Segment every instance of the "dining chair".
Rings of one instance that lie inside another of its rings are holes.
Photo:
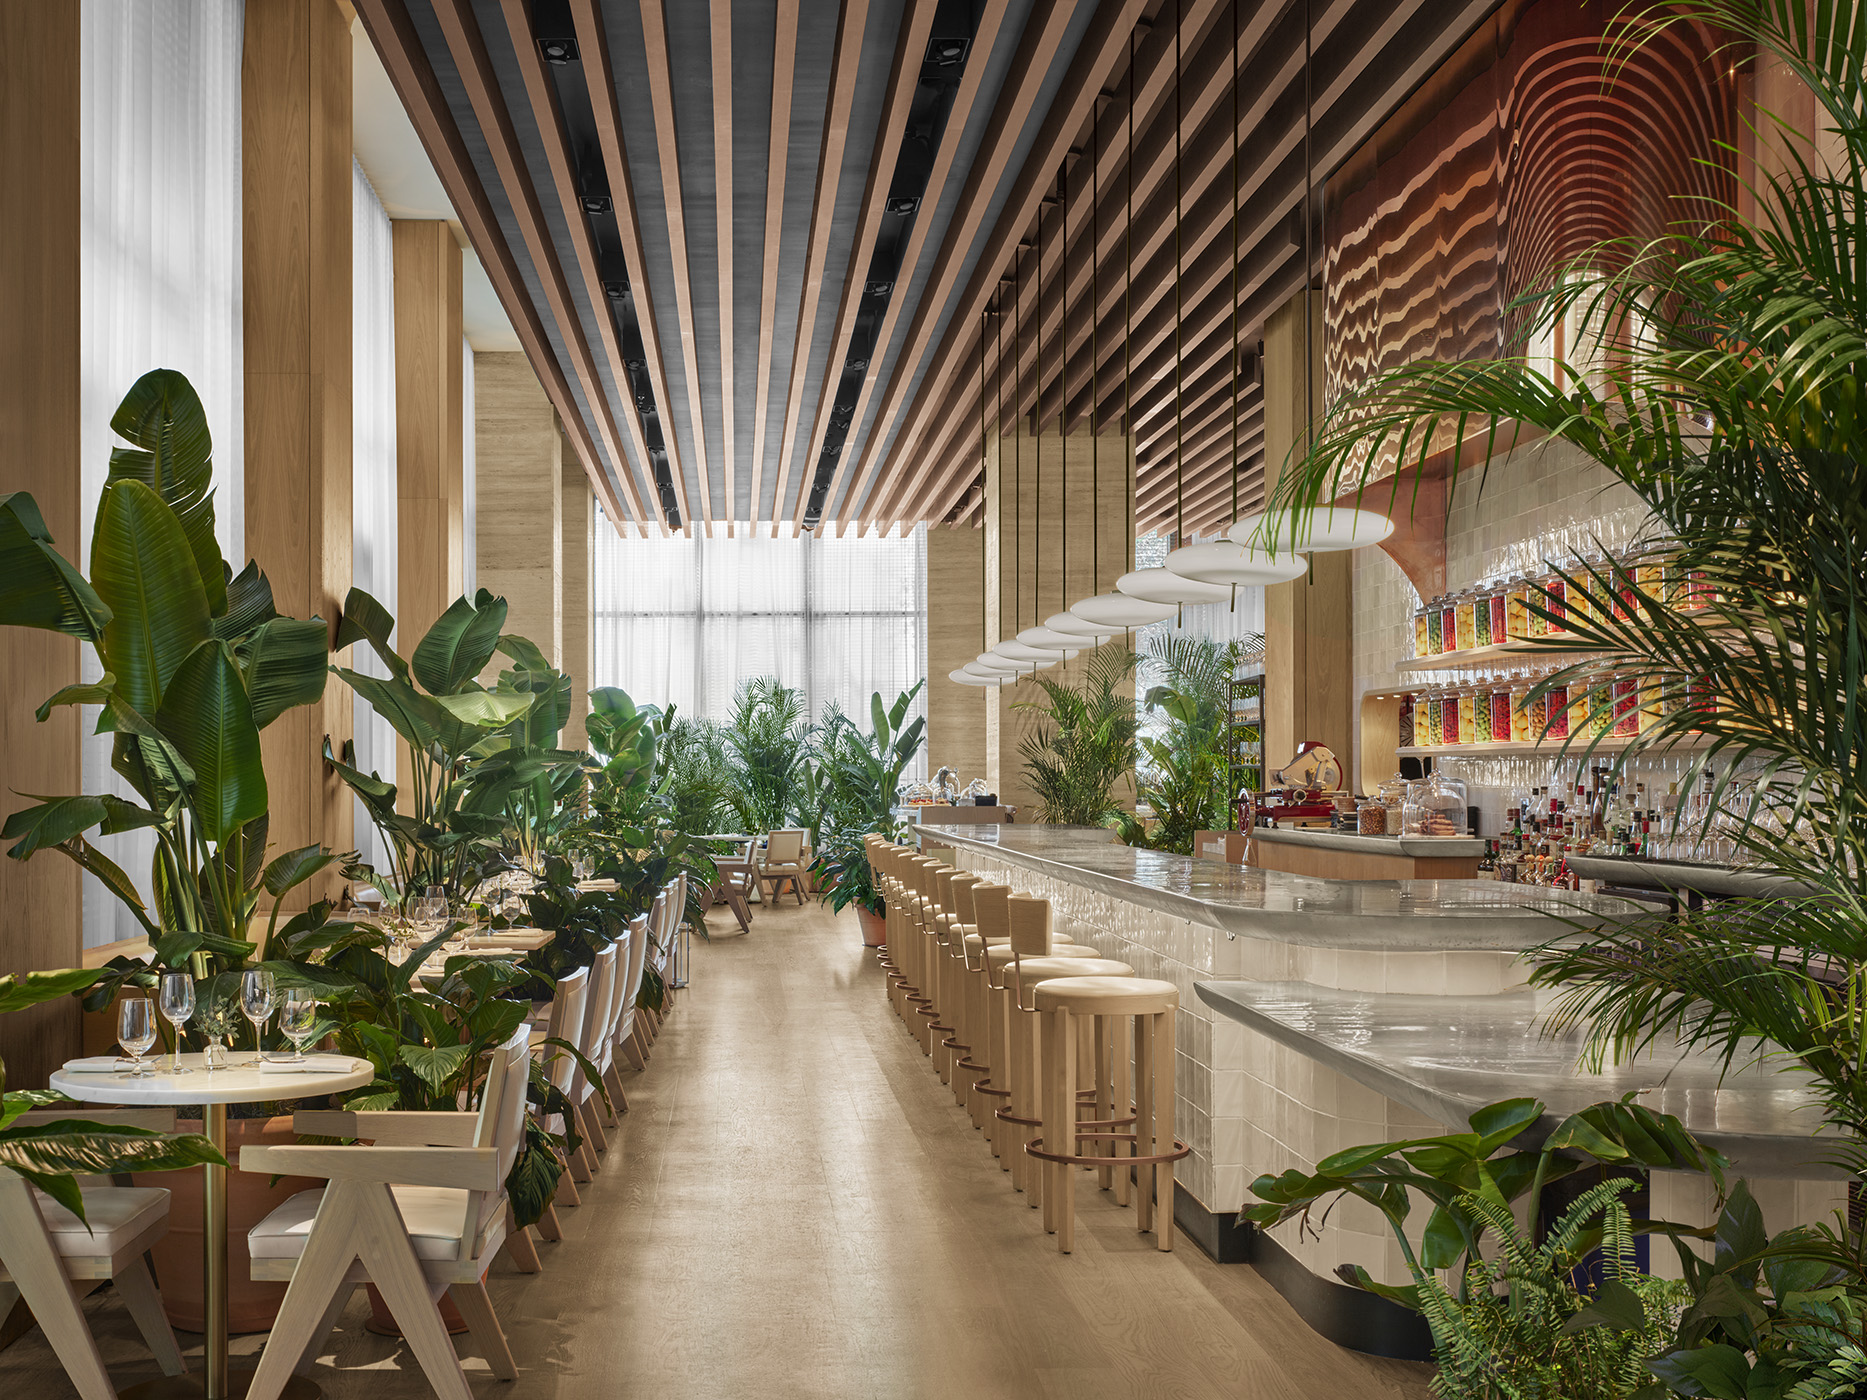
[[[645,1038],[642,1033],[642,1015],[637,1004],[647,962],[648,949],[652,936],[652,914],[643,912],[630,921],[631,937],[628,974],[624,980],[624,995],[620,1008],[619,1030],[622,1052],[637,1071],[645,1069],[647,1050]]]
[[[577,1042],[580,1054],[599,1070],[599,1080],[593,1081],[582,1063],[575,1064],[569,1093],[573,1122],[582,1140],[575,1158],[574,1172],[583,1171],[576,1179],[586,1182],[598,1166],[597,1154],[608,1149],[595,1102],[600,1084],[600,1071],[608,1060],[607,1033],[620,981],[618,973],[627,951],[620,939],[605,946],[597,954],[590,972],[591,981],[584,1020]]]
[[[738,923],[742,933],[749,933],[752,916],[749,899],[754,887],[755,869],[753,854],[754,841],[749,840],[741,844],[736,855],[714,859],[717,877],[710,893],[710,901],[726,904]]]
[[[592,969],[580,968],[557,979],[549,1022],[542,1036],[533,1036],[530,1048],[544,1070],[547,1081],[567,1102],[578,1066],[574,1058],[560,1047],[545,1043],[551,1039],[578,1047],[584,1029]],[[558,1151],[563,1168],[552,1202],[538,1223],[539,1234],[552,1241],[562,1238],[555,1205],[560,1198],[567,1205],[581,1205],[581,1198],[569,1169],[568,1152]],[[540,1124],[547,1132],[565,1136],[564,1115],[534,1110]]]
[[[107,1281],[113,1282],[165,1376],[179,1376],[187,1369],[143,1255],[167,1233],[170,1198],[167,1188],[113,1186],[104,1178],[79,1178],[86,1219],[82,1219],[16,1173],[0,1170],[0,1319],[11,1313],[14,1303],[23,1298],[77,1392],[86,1400],[115,1400],[116,1393],[79,1301]],[[101,1109],[36,1109],[13,1119],[13,1126],[40,1126],[75,1118],[117,1126],[174,1132],[174,1111],[165,1108]]]
[[[803,904],[806,869],[803,859],[804,846],[809,834],[805,829],[779,829],[768,832],[765,858],[759,876],[766,888],[766,896],[774,905],[780,887],[788,882],[799,906]]]
[[[610,1121],[616,1121],[618,1114],[628,1112],[628,1102],[620,1072],[621,1058],[630,1051],[635,1023],[635,1005],[647,936],[647,917],[639,914],[629,922],[624,950],[618,958],[616,992],[612,1000],[606,1033],[607,1059],[603,1067],[602,1081],[610,1096]]]
[[[248,1233],[253,1278],[290,1282],[248,1391],[249,1400],[277,1400],[294,1374],[307,1374],[356,1286],[374,1283],[436,1394],[444,1400],[471,1400],[471,1391],[438,1306],[442,1294],[451,1294],[496,1378],[513,1381],[518,1374],[483,1280],[508,1231],[506,1180],[523,1146],[530,1061],[527,1028],[521,1027],[491,1054],[477,1113],[305,1111],[294,1115],[295,1132],[369,1140],[373,1145],[250,1145],[239,1153],[242,1171],[327,1179],[328,1186],[292,1195]]]

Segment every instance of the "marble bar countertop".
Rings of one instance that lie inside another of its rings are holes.
[[[976,850],[1021,867],[1066,880],[1135,905],[1232,935],[1347,950],[1393,952],[1485,950],[1520,952],[1553,940],[1578,925],[1598,926],[1645,912],[1631,901],[1478,880],[1336,881],[1127,847],[1101,828],[1054,826],[923,826],[913,830],[920,842]]]
[[[1463,1130],[1475,1109],[1506,1098],[1531,1095],[1547,1104],[1543,1132],[1572,1111],[1637,1090],[1644,1106],[1677,1116],[1692,1133],[1730,1158],[1735,1170],[1755,1177],[1838,1178],[1845,1174],[1822,1160],[1840,1141],[1821,1130],[1822,1114],[1806,1073],[1754,1061],[1724,1073],[1717,1057],[1680,1048],[1592,1073],[1579,1067],[1584,1032],[1548,1033],[1543,1020],[1550,994],[1527,989],[1482,997],[1349,992],[1293,982],[1199,982],[1196,995],[1215,1010],[1454,1130]]]
[[[1255,840],[1346,852],[1410,857],[1472,858],[1484,855],[1487,843],[1483,838],[1437,837],[1367,836],[1321,828],[1281,828],[1255,827],[1248,834]]]

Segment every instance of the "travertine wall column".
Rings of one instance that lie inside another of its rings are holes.
[[[1343,551],[1313,554],[1309,577],[1265,589],[1266,661],[1264,744],[1266,765],[1279,766],[1293,756],[1298,742],[1315,738],[1331,747],[1350,773],[1353,759],[1352,554]],[[1300,293],[1267,318],[1264,345],[1264,449],[1268,475],[1273,482],[1294,445],[1308,436],[1307,413],[1323,414],[1322,298],[1319,293]],[[1305,305],[1313,316],[1309,357],[1315,393],[1307,397],[1303,380]]]
[[[80,200],[80,8],[30,0],[0,0],[0,217],[0,493],[30,491],[58,548],[75,564],[81,557],[79,294]],[[79,680],[79,642],[50,632],[0,625],[0,812],[27,804],[13,793],[75,794],[83,790],[79,710],[62,706],[42,725],[34,719],[34,707],[60,687]],[[78,966],[82,947],[81,873],[62,853],[46,851],[23,863],[0,856],[0,974]],[[0,1048],[9,1088],[43,1088],[48,1074],[79,1050],[77,1004],[64,998],[0,1019]]]
[[[351,43],[348,19],[338,0],[248,0],[245,11],[242,92],[246,549],[269,576],[280,612],[296,616],[320,615],[335,626],[352,576],[351,269]],[[320,704],[293,709],[266,730],[263,749],[270,793],[270,847],[285,851],[317,840],[338,851],[352,848],[354,799],[318,760],[323,741],[338,749],[351,733],[351,691],[333,680]],[[334,873],[297,892],[299,900],[335,893],[341,880]]]
[[[524,354],[515,351],[475,354],[475,448],[477,585],[508,601],[507,632],[528,637],[555,664],[563,664],[562,605],[562,441],[554,411]],[[497,656],[487,671],[493,677],[506,663]]]
[[[397,220],[392,223],[394,268],[398,556],[397,640],[404,651],[411,649],[462,591],[463,416],[462,345],[462,255],[449,226],[441,220]]]
[[[979,776],[992,781],[987,761],[987,717],[991,708],[989,688],[961,685],[948,679],[949,673],[968,664],[985,648],[985,529],[930,526],[926,538],[926,654],[927,770],[930,775],[943,766],[952,766],[964,784]]]
[[[985,648],[1011,637],[1093,593],[1112,590],[1116,578],[1131,566],[1133,539],[1128,486],[1132,440],[1115,433],[1103,433],[1099,443],[1085,431],[1064,438],[1052,432],[1010,436],[991,445],[987,453]],[[1037,797],[1025,782],[1019,742],[1042,723],[1042,717],[1014,707],[1021,702],[1046,700],[1041,688],[1028,678],[987,692],[988,771],[1002,800],[1020,807],[1019,821],[1038,821]],[[1091,653],[1038,673],[1046,677],[1069,681],[1080,673]],[[1125,803],[1133,799],[1125,784],[1115,796]],[[930,586],[929,623],[931,632],[935,606]]]
[[[594,668],[593,578],[596,518],[594,491],[573,448],[561,441],[561,607],[562,649],[559,666],[572,680],[571,718],[562,735],[564,749],[584,748],[588,693]]]

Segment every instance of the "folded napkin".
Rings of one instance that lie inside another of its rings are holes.
[[[259,1067],[261,1074],[283,1074],[300,1073],[333,1074],[348,1073],[356,1067],[357,1062],[347,1056],[329,1055],[310,1055],[301,1063],[286,1061],[263,1061]]]
[[[78,1074],[96,1074],[115,1073],[129,1065],[128,1056],[96,1056],[78,1059],[65,1063],[62,1068],[64,1072]],[[152,1065],[156,1063],[155,1057],[149,1057],[145,1059],[145,1065]]]

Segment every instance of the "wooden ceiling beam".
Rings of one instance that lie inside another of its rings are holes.
[[[786,500],[805,394],[810,376],[810,359],[819,307],[828,274],[829,249],[870,0],[842,0],[822,135],[791,364],[791,373],[780,440],[770,530],[775,538],[786,512]],[[843,278],[845,304],[852,284],[860,296],[861,274],[854,266],[853,259]],[[838,364],[826,360],[825,392],[831,389]],[[931,7],[923,3],[918,7],[927,12],[923,24],[931,27]],[[876,145],[887,143],[885,125]],[[803,491],[796,512],[801,517]],[[806,482],[812,468],[805,466]]]
[[[847,473],[879,379],[879,371],[909,302],[903,292],[907,271],[917,267],[935,222],[931,214],[952,175],[960,143],[976,108],[991,54],[997,46],[1009,8],[1003,5],[989,5],[980,20],[921,203],[898,262],[902,273],[875,332],[871,354],[871,372],[865,376],[854,406],[849,433],[828,484],[817,534],[830,517]],[[808,462],[816,461],[827,427],[828,405],[833,404],[832,379],[828,374]],[[832,368],[841,363],[849,343],[839,327],[839,340],[830,362]],[[808,488],[801,486],[797,522],[800,526]],[[874,246],[872,236],[857,246]]]
[[[1229,479],[1232,454],[1231,420],[1222,410],[1205,416],[1187,435],[1184,478],[1189,482],[1202,482],[1215,471]],[[1137,510],[1170,509],[1177,498],[1178,476],[1171,456],[1138,467]],[[1242,461],[1261,454],[1263,442],[1263,422],[1261,414],[1239,424],[1239,453]]]
[[[700,519],[704,533],[711,536],[714,517],[695,332],[696,323],[685,226],[685,207],[680,176],[670,54],[663,0],[640,0],[646,64],[665,208],[690,427],[701,506]],[[684,524],[691,526],[695,518],[688,512],[685,471],[678,452],[672,401],[657,397],[663,416],[663,433]],[[638,306],[648,300],[645,282],[636,296]]]
[[[735,284],[734,275],[732,12],[732,0],[709,0],[710,48],[713,107],[715,202],[720,313],[719,320],[723,465],[723,515],[728,537],[735,535],[737,511],[735,370],[734,357]]]
[[[761,278],[761,290],[752,467],[748,516],[755,531],[762,514],[763,478],[775,320],[777,308],[779,257],[783,228],[783,205],[801,0],[777,0],[774,26],[772,99],[766,172],[767,184]]]
[[[1055,96],[998,218],[981,248],[972,275],[955,304],[947,305],[974,240],[949,236],[905,343],[924,346],[942,310],[949,311],[949,327],[970,328],[987,306],[1024,229],[1028,228],[1074,136],[1086,127],[1108,77],[1127,56],[1129,38],[1146,0],[1102,0]],[[990,193],[996,191],[1032,109],[1067,20],[1068,8],[1042,0],[1027,25],[1013,71],[1024,70],[1019,82],[1007,84],[1012,101],[1000,100],[987,141],[991,161],[976,165],[967,192],[976,196],[963,221],[956,212],[953,227],[970,233],[982,224]],[[926,409],[901,414],[914,370],[898,363],[875,426],[864,445],[864,466],[838,516],[843,521],[859,506],[886,445],[895,435],[912,442],[923,427]],[[970,337],[948,329],[926,370],[916,403],[938,403]],[[865,523],[894,523],[871,511]],[[1031,83],[1031,70],[1045,70]]]
[[[625,510],[545,332],[542,321],[495,214],[403,0],[358,0],[358,13],[448,197],[486,271],[524,351],[552,403],[612,524],[619,530],[631,522],[648,528],[625,461],[619,465],[634,513]]]

